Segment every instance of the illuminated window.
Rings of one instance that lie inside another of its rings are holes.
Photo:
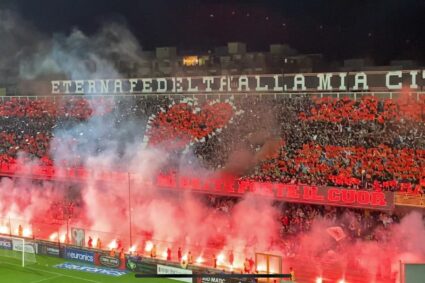
[[[198,56],[187,56],[183,57],[183,65],[186,66],[195,66],[199,64],[199,61]]]

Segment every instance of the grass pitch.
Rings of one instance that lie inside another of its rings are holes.
[[[65,262],[72,262],[72,261],[59,258],[54,258],[46,256],[37,255],[37,263],[22,267],[20,260],[0,256],[0,282],[9,283],[82,283],[146,283],[150,282],[157,283],[175,283],[179,281],[169,279],[157,278],[153,279],[149,278],[145,279],[135,278],[134,273],[130,272],[130,273],[122,276],[116,277],[79,271],[59,269],[54,267],[56,265]]]

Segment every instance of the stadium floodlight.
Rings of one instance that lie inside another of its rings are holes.
[[[315,283],[322,283],[323,281],[322,277],[317,277]]]
[[[16,237],[6,236],[2,235],[0,239],[0,245],[3,247],[0,250],[0,256],[4,257],[13,258],[17,259],[17,260],[21,261],[23,267],[29,264],[36,263],[36,244],[33,242],[28,242],[24,240],[26,239]]]

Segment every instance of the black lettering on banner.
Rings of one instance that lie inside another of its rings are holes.
[[[117,268],[120,266],[121,262],[122,261],[118,258],[102,255],[99,256],[99,261],[100,265],[113,268]]]

